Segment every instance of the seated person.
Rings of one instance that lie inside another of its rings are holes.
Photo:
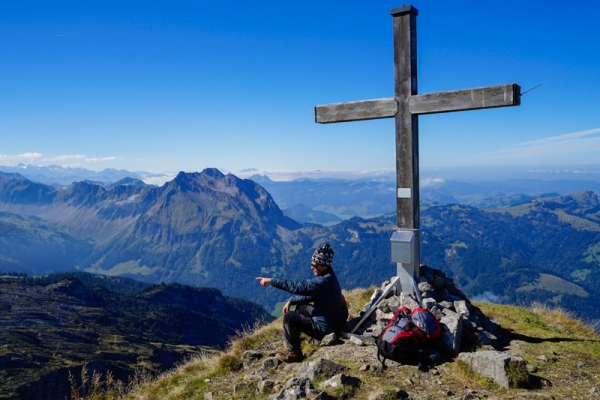
[[[302,361],[304,357],[301,349],[300,334],[302,332],[316,339],[320,340],[326,335],[333,332],[337,333],[341,332],[345,325],[347,316],[347,310],[341,291],[340,285],[332,267],[332,263],[334,252],[328,243],[314,252],[311,261],[311,270],[316,277],[302,281],[298,281],[275,278],[257,277],[262,286],[272,286],[290,293],[294,295],[286,303],[283,308],[283,323],[284,333],[287,351],[277,354],[277,358],[285,363]],[[295,312],[289,309],[292,305],[297,305]]]

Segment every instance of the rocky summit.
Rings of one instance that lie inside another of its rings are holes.
[[[355,332],[373,339],[379,336],[383,331],[396,311],[401,307],[405,306],[411,309],[418,307],[423,307],[431,311],[438,320],[442,329],[442,338],[437,347],[441,353],[447,357],[453,357],[464,351],[471,351],[477,346],[488,346],[494,348],[499,348],[503,346],[504,342],[499,332],[500,326],[482,313],[480,309],[472,304],[464,293],[457,288],[452,279],[448,277],[441,271],[422,264],[418,281],[419,294],[422,302],[412,294],[404,292],[397,294],[393,291],[389,291],[382,299],[383,294],[390,281],[384,282],[381,288],[375,290],[365,312],[371,311],[368,317]],[[351,327],[363,318],[359,317],[347,324]]]
[[[348,322],[346,329],[357,333],[343,333],[341,339],[331,334],[319,341],[313,341],[312,345],[329,347],[320,353],[319,358],[308,360],[295,370],[295,376],[287,380],[274,399],[329,398],[326,389],[351,389],[360,385],[361,378],[350,374],[347,367],[331,360],[343,358],[362,364],[359,370],[366,371],[371,370],[380,371],[388,367],[378,359],[375,340],[383,331],[399,307],[426,307],[436,316],[442,329],[442,336],[427,347],[428,364],[418,366],[424,371],[448,361],[458,358],[502,387],[521,387],[530,384],[525,360],[500,351],[510,342],[502,335],[500,325],[486,317],[478,307],[474,306],[443,272],[426,266],[421,266],[418,286],[422,303],[411,293],[386,290],[390,282],[384,282],[381,288],[376,289],[360,314]],[[276,387],[274,381],[256,374],[257,388]],[[279,364],[276,359],[268,358],[262,363],[275,366]],[[398,392],[394,398],[409,398],[408,392]],[[246,361],[258,356],[253,353],[245,353]],[[318,375],[321,379],[319,391],[314,380]],[[241,384],[234,387],[234,392],[245,386]],[[476,349],[483,350],[476,353],[478,357],[472,357]],[[353,329],[359,322],[363,322],[357,329]],[[368,318],[362,318],[367,312]],[[395,364],[392,360],[386,364]],[[285,366],[290,369],[295,367]]]
[[[237,398],[241,399],[266,398],[283,400],[310,399],[364,399],[373,400],[396,399],[522,399],[597,398],[600,393],[600,363],[597,356],[600,352],[600,340],[592,330],[558,312],[546,310],[525,310],[520,307],[471,303],[441,271],[422,266],[418,287],[424,303],[440,320],[444,332],[434,347],[442,353],[434,364],[424,368],[387,361],[385,368],[377,357],[377,349],[373,342],[396,308],[402,306],[413,307],[419,303],[411,293],[392,294],[377,302],[388,282],[373,290],[371,298],[360,312],[352,311],[347,329],[363,318],[366,312],[375,309],[356,334],[345,333],[341,338],[330,335],[320,341],[308,340],[303,344],[305,358],[302,362],[283,364],[274,355],[283,348],[281,322],[277,321],[234,343],[232,349],[213,362],[213,369],[199,361],[188,363],[165,378],[139,388],[135,392],[136,399],[177,399],[177,393],[188,393],[191,398],[218,399]],[[354,291],[347,294],[351,303],[361,299]],[[173,382],[190,381],[190,386],[181,385],[173,387]],[[487,316],[484,309],[500,319],[503,323]]]

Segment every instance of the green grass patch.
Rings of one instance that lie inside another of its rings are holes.
[[[227,373],[237,371],[241,369],[243,365],[241,359],[237,356],[233,354],[223,354],[218,358],[217,363],[217,367],[215,373],[218,375],[223,375]]]
[[[600,262],[600,243],[596,243],[596,244],[589,246],[587,250],[584,253],[585,258],[582,260],[590,263],[594,263],[599,264]]]
[[[517,292],[523,292],[537,289],[549,291],[554,293],[571,295],[575,295],[581,297],[588,297],[589,295],[584,289],[579,286],[553,275],[540,273],[537,281],[529,285],[517,289]]]
[[[283,310],[282,312],[283,306],[287,303],[285,302],[277,302],[274,307],[274,308],[271,313],[272,316],[276,318],[278,318],[282,316],[283,314]]]
[[[571,275],[574,279],[582,281],[585,281],[587,277],[591,271],[591,269],[577,269],[572,272]]]
[[[510,362],[508,366],[507,376],[509,383],[509,387],[514,388],[523,388],[528,386],[529,380],[529,376],[525,367],[518,362]]]

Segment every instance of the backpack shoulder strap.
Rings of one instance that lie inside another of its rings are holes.
[[[386,359],[386,357],[382,355],[379,348],[377,350],[377,357],[378,361],[382,364],[382,368],[384,371],[387,367],[385,363]]]

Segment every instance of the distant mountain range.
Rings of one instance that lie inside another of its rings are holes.
[[[15,166],[0,166],[0,171],[7,173],[17,173],[25,177],[30,180],[41,183],[50,184],[68,185],[74,182],[89,180],[105,183],[115,182],[124,178],[133,178],[140,179],[144,176],[150,176],[153,174],[145,173],[138,173],[125,170],[105,169],[99,172],[83,168],[64,167],[56,165],[42,166],[20,164]]]
[[[336,222],[335,218],[347,219],[356,216],[368,218],[396,212],[395,196],[395,182],[386,180],[306,179],[298,179],[291,181],[274,181],[263,175],[255,175],[250,178],[265,188],[287,215],[301,222],[329,224]],[[513,179],[507,180],[461,182],[449,180],[436,180],[421,183],[420,194],[422,203],[455,204],[463,204],[483,208],[505,207],[525,203],[538,198],[549,197],[590,190],[600,193],[600,183],[595,181],[577,180],[538,180]]]
[[[289,181],[273,181],[266,175],[254,175],[249,178],[259,184],[268,191],[285,215],[301,223],[314,223],[328,225],[357,216],[364,218],[370,218],[395,212],[395,181],[387,177],[356,179],[328,178],[299,178]],[[493,179],[487,180],[423,179],[420,189],[421,201],[425,203],[454,204],[464,204],[482,208],[506,207],[524,203],[534,199],[591,190],[600,195],[600,182],[592,180],[557,179],[553,180],[535,179],[513,179]],[[42,166],[20,164],[16,166],[0,166],[0,171],[7,173],[17,173],[34,182],[41,183],[59,188],[83,181],[101,185],[108,189],[115,185],[130,184],[162,184],[171,180],[176,175],[156,174],[141,171],[133,172],[125,170],[107,169],[99,172],[83,168],[67,168],[56,165]],[[590,174],[579,174],[586,177]]]
[[[308,262],[315,248],[328,241],[335,250],[334,266],[342,285],[347,288],[377,285],[395,273],[395,266],[390,263],[390,236],[395,227],[395,216],[391,214],[369,219],[354,217],[330,226],[297,222],[285,216],[269,192],[255,181],[224,174],[214,168],[197,173],[182,173],[162,187],[126,183],[107,186],[89,182],[79,182],[61,190],[10,174],[0,174],[0,231],[11,233],[0,236],[0,269],[22,271],[32,274],[66,269],[129,277],[152,282],[173,282],[217,288],[225,294],[252,299],[269,308],[287,297],[281,291],[261,287],[254,281],[256,276],[277,276],[295,279],[311,277]],[[422,202],[422,262],[447,272],[468,296],[520,304],[539,301],[565,307],[590,320],[600,318],[600,310],[596,303],[600,264],[600,206],[597,195],[590,190],[558,195],[545,191],[553,188],[542,185],[533,195],[496,196],[478,203],[492,208],[480,208],[463,204],[444,204],[428,201]],[[314,190],[325,198],[335,199],[330,187],[343,187],[325,184]],[[299,188],[311,186],[307,180]],[[530,182],[530,192],[538,184]],[[304,197],[300,189],[297,198]]]

